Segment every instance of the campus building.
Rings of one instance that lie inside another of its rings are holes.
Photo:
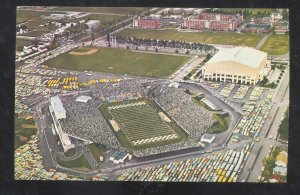
[[[186,18],[187,19],[183,20],[182,27],[185,28],[201,30],[209,30],[228,31],[233,31],[239,27],[243,20],[243,16],[238,14],[236,15],[228,15],[212,13],[200,13],[199,15]]]
[[[287,21],[278,21],[276,25],[275,26],[274,32],[277,34],[287,34],[285,33],[289,32],[289,22]]]
[[[217,81],[237,83],[246,84],[250,84],[254,85],[259,81],[263,80],[264,76],[267,75],[271,67],[270,62],[267,58],[267,53],[248,47],[233,47],[235,48],[225,49],[220,51],[209,60],[202,68],[202,77],[207,80],[212,80]]]
[[[160,28],[160,20],[156,18],[152,18],[143,16],[136,18],[133,19],[133,27],[143,28],[154,29]]]
[[[270,18],[271,16],[271,21],[272,25],[273,25],[279,21],[279,20],[283,19],[283,17],[281,13],[279,12],[272,12]]]
[[[88,26],[88,30],[90,30],[91,32],[91,30],[96,28],[100,26],[100,21],[98,20],[90,20],[87,22],[86,23]]]

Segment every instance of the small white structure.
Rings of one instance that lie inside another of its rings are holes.
[[[57,96],[52,97],[50,99],[50,103],[57,119],[65,119],[66,117],[66,112],[65,108],[64,108],[62,103],[59,97]]]
[[[87,24],[89,29],[87,30],[91,30],[96,28],[100,26],[100,21],[98,20],[90,20],[87,22],[85,23]]]
[[[111,157],[108,159],[111,161],[115,164],[119,164],[124,163],[124,161],[128,158],[130,161],[132,157],[132,155],[131,154],[123,152],[118,152],[116,153]]]
[[[203,136],[202,134],[201,141],[201,142],[205,142],[210,144],[214,141],[216,136],[211,134],[204,134]]]
[[[172,87],[178,88],[180,84],[177,82],[172,82],[167,86]]]
[[[91,100],[93,99],[89,96],[80,96],[76,98],[76,102],[79,102],[86,103],[90,100]]]
[[[61,19],[65,18],[65,14],[50,14],[50,18],[53,19]]]
[[[278,174],[283,176],[287,175],[287,168],[285,167],[275,167],[273,170],[273,174]]]

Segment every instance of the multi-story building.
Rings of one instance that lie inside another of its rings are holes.
[[[279,21],[279,20],[283,19],[283,17],[281,13],[279,12],[272,12],[270,18],[271,16],[271,21],[272,25],[273,25]]]
[[[143,16],[136,18],[133,19],[133,27],[143,28],[147,28],[154,29],[160,28],[160,20],[156,18],[152,18]]]
[[[182,24],[183,29],[184,28],[188,28],[202,30],[210,30],[229,31],[233,31],[238,28],[238,26],[242,23],[243,19],[243,16],[238,14],[236,15],[228,15],[212,13],[200,13],[200,14],[194,17],[190,17],[184,20]]]
[[[277,21],[274,31],[276,34],[286,34],[289,30],[289,25],[288,21],[280,21],[278,23]]]

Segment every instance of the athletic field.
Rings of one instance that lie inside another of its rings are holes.
[[[163,112],[157,104],[153,101],[148,100],[144,99],[129,101],[115,103],[110,103],[100,108],[102,114],[112,129],[123,146],[137,149],[169,144],[177,142],[183,140],[186,136],[185,132],[178,126],[174,122],[168,115]]]
[[[139,38],[156,39],[175,40],[191,42],[200,43],[218,44],[227,45],[237,45],[241,46],[242,45],[248,46],[255,47],[258,43],[263,37],[263,35],[257,34],[244,33],[222,32],[180,32],[173,30],[161,30],[139,29],[126,29],[117,34],[127,37],[132,37],[134,36]]]
[[[290,45],[289,42],[289,35],[280,35],[272,34],[266,41],[263,46],[262,46],[260,50],[264,51],[271,55],[278,55],[285,54],[290,51],[289,50]]]
[[[118,74],[126,74],[136,76],[140,76],[159,77],[171,75],[173,73],[189,59],[189,57],[183,56],[167,55],[161,54],[149,53],[137,52],[125,49],[112,48],[104,47],[82,47],[84,48],[75,49],[69,52],[60,55],[45,62],[44,64],[54,68],[57,68],[70,70],[85,71],[85,70],[90,71],[107,73]],[[77,52],[83,52],[87,55],[73,55],[74,51]],[[96,50],[96,52],[89,52],[89,50]]]

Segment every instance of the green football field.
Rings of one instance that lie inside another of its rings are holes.
[[[139,29],[125,29],[116,35],[121,35],[127,37],[132,37],[134,36],[140,38],[155,39],[174,40],[191,42],[200,43],[216,44],[231,45],[239,45],[239,46],[243,45],[253,47],[255,47],[258,43],[263,37],[263,35],[259,34],[242,33],[224,32],[181,32],[174,30],[161,30]]]
[[[64,69],[68,70],[85,71],[85,70],[90,71],[107,73],[118,74],[126,74],[134,76],[138,76],[161,77],[170,75],[174,72],[187,61],[191,57],[185,56],[181,56],[150,53],[146,53],[133,51],[125,49],[112,48],[104,47],[84,47],[87,49],[91,49],[95,48],[99,50],[96,53],[85,55],[78,56],[69,54],[69,52],[60,55],[45,62],[44,64],[54,68]],[[83,48],[79,48],[81,52]]]
[[[150,147],[153,147],[170,144],[183,141],[187,136],[183,129],[182,129],[172,121],[168,122],[162,120],[157,112],[163,112],[159,106],[153,101],[148,100],[143,98],[143,99],[122,102],[114,103],[109,103],[100,107],[100,111],[103,116],[106,120],[111,129],[114,129],[109,121],[112,119],[118,124],[120,130],[116,131],[112,130],[120,142],[124,147],[135,149],[142,149]],[[139,142],[143,140],[144,142]],[[148,138],[148,142],[146,141]]]

